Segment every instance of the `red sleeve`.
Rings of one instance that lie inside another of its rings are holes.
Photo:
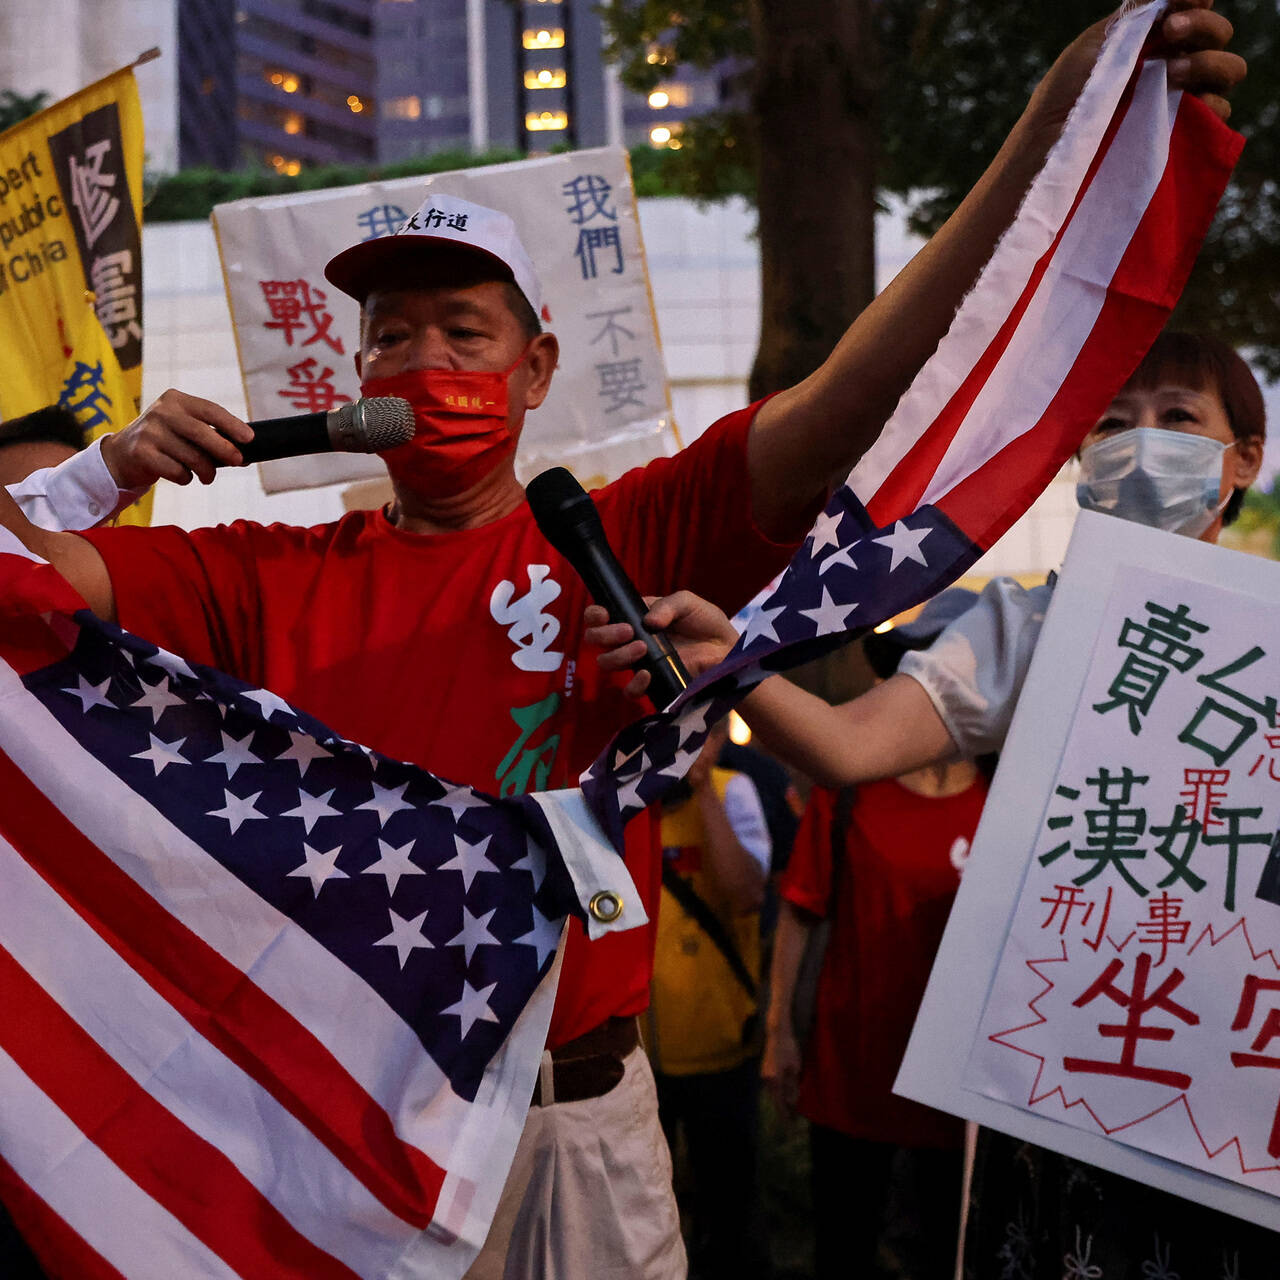
[[[262,597],[257,578],[250,530],[258,527],[241,523],[187,532],[171,526],[103,528],[82,533],[100,552],[109,570],[120,626],[187,659],[215,667],[253,683],[260,683],[262,666]]]
[[[835,793],[825,788],[814,786],[797,832],[789,863],[779,883],[779,893],[783,899],[819,917],[824,917],[828,914],[832,875],[831,836]]]
[[[752,515],[747,452],[748,432],[762,401],[723,417],[675,457],[657,459],[633,470],[595,495],[609,541],[642,595],[659,595],[686,588],[706,597],[733,615],[786,566],[800,542],[774,543],[757,528]]]

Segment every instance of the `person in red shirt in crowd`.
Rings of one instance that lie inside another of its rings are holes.
[[[350,247],[328,264],[327,277],[362,303],[359,366],[364,393],[404,395],[416,410],[415,439],[385,455],[396,495],[390,507],[309,529],[239,523],[187,533],[174,529],[101,530],[84,535],[35,528],[7,494],[0,494],[0,523],[62,573],[96,612],[171,650],[273,690],[352,739],[446,777],[502,794],[569,785],[633,712],[618,682],[600,674],[585,652],[582,585],[534,526],[513,462],[525,414],[543,402],[559,355],[555,336],[540,331],[537,279],[508,219],[460,200],[436,197],[396,235]],[[630,473],[595,495],[607,533],[640,590],[656,594],[688,586],[733,611],[778,571],[824,501],[832,480],[844,476],[875,439],[903,391],[935,347],[1051,146],[1094,61],[1106,25],[1099,22],[1070,46],[1046,77],[991,166],[947,224],[851,326],[824,365],[794,387],[718,422],[681,454]],[[685,1265],[651,1079],[636,1043],[635,1016],[646,1007],[653,928],[617,932],[588,948],[583,928],[570,925],[548,1047],[553,1066],[534,1105],[475,1277],[678,1277]],[[215,403],[168,390],[101,453],[121,491],[164,478],[211,480],[217,464],[235,464],[253,429]],[[1231,25],[1199,0],[1177,0],[1165,21],[1172,84],[1199,93],[1224,116],[1222,95],[1245,74],[1243,59],[1224,51]],[[661,862],[655,824],[649,816],[632,823],[626,860],[652,919]],[[480,411],[458,413],[459,396]]]
[[[952,1280],[961,1207],[963,1122],[891,1092],[987,794],[987,775],[973,762],[962,758],[842,790],[814,787],[779,891],[782,901],[775,939],[762,1075],[782,1113],[797,1111],[809,1121],[815,1260],[817,1280],[888,1274],[878,1263],[882,1242],[895,1254],[895,1274],[907,1280]],[[911,623],[863,639],[864,650],[879,681],[892,676],[904,651],[926,648],[945,625],[978,600],[975,594],[956,587],[932,599]],[[803,967],[815,983],[809,1029],[794,1026],[795,995]],[[830,923],[818,973],[803,960],[820,919]]]

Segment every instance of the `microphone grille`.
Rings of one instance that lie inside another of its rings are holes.
[[[329,415],[329,433],[335,448],[341,451],[379,453],[406,443],[414,437],[415,417],[412,407],[407,400],[399,397],[367,397],[339,407]]]
[[[544,471],[531,479],[526,488],[526,496],[539,529],[553,546],[572,561],[577,544],[586,533],[604,537],[598,513],[594,503],[574,476],[564,467],[556,467]]]

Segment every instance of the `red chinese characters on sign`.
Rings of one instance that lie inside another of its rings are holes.
[[[289,400],[298,411],[314,413],[327,412],[339,404],[350,403],[351,398],[337,391],[332,382],[333,368],[319,366],[314,358],[308,357],[287,369],[290,380],[289,385],[276,393]]]
[[[1154,967],[1158,967],[1166,961],[1169,945],[1185,946],[1191,925],[1191,921],[1182,919],[1183,899],[1171,897],[1163,891],[1147,901],[1147,918],[1137,922],[1136,931],[1143,946],[1159,946],[1160,952]]]
[[[1265,753],[1259,755],[1249,772],[1250,777],[1254,776],[1266,760],[1267,765],[1267,776],[1273,781],[1280,781],[1280,773],[1277,773],[1277,752],[1280,752],[1280,733],[1267,733],[1265,738],[1269,755]]]
[[[1280,1069],[1280,1056],[1273,1056],[1262,1053],[1274,1039],[1280,1038],[1280,1010],[1274,1004],[1267,1011],[1249,1052],[1232,1051],[1231,1056],[1232,1065],[1237,1068],[1261,1068]],[[1230,1030],[1237,1032],[1247,1030],[1253,1021],[1260,992],[1280,993],[1280,980],[1262,978],[1253,974],[1247,974],[1243,982],[1240,999]],[[1268,1153],[1274,1158],[1280,1158],[1280,1102],[1278,1102],[1273,1118],[1267,1146]]]
[[[1148,993],[1152,956],[1141,951],[1135,958],[1132,988],[1128,992],[1114,983],[1125,967],[1120,958],[1111,960],[1102,973],[1073,1003],[1079,1009],[1103,996],[1125,1011],[1125,1022],[1115,1024],[1099,1023],[1098,1034],[1105,1038],[1119,1039],[1122,1043],[1119,1061],[1064,1057],[1063,1066],[1066,1071],[1091,1073],[1145,1081],[1186,1089],[1191,1085],[1192,1076],[1183,1072],[1141,1065],[1136,1062],[1139,1041],[1168,1042],[1174,1038],[1175,1027],[1151,1025],[1142,1022],[1145,1015],[1157,1010],[1191,1026],[1199,1025],[1199,1015],[1172,1000],[1172,994],[1186,977],[1179,969],[1172,969],[1153,992]]]
[[[1226,785],[1230,778],[1230,769],[1185,767],[1184,772],[1184,788],[1180,794],[1187,816],[1199,823],[1202,831],[1207,831],[1222,824],[1212,811],[1227,798]]]
[[[259,282],[270,316],[263,324],[263,328],[281,331],[288,345],[293,346],[295,333],[310,333],[298,344],[304,346],[323,340],[337,355],[345,355],[342,339],[331,332],[334,316],[326,309],[326,295],[323,290],[315,289],[304,279],[290,280],[265,280]]]
[[[1041,925],[1041,929],[1050,928],[1057,919],[1059,937],[1065,935],[1075,913],[1079,911],[1080,915],[1078,923],[1082,929],[1088,931],[1098,900],[1094,898],[1085,898],[1082,889],[1075,885],[1058,885],[1054,886],[1055,898],[1041,897],[1040,901],[1049,907],[1049,912]],[[1096,952],[1101,945],[1110,916],[1113,890],[1107,886],[1091,937],[1087,931],[1083,940],[1086,945]]]

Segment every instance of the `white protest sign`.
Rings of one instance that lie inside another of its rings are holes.
[[[1280,669],[1280,565],[1087,513],[1077,524],[896,1089],[908,1096],[1274,1228],[1280,1227],[1280,958],[1280,732],[1275,725]]]
[[[352,244],[392,233],[432,192],[449,193],[510,215],[538,271],[543,290],[543,322],[560,338],[561,358],[547,401],[528,417],[520,445],[521,470],[526,476],[553,464],[567,465],[586,483],[600,483],[677,446],[626,153],[607,147],[496,166],[223,204],[213,214],[250,417],[260,419],[327,410],[360,394],[353,359],[358,341],[358,306],[322,277],[327,259]],[[268,492],[386,475],[379,460],[358,455],[324,455],[263,464],[261,477]]]

